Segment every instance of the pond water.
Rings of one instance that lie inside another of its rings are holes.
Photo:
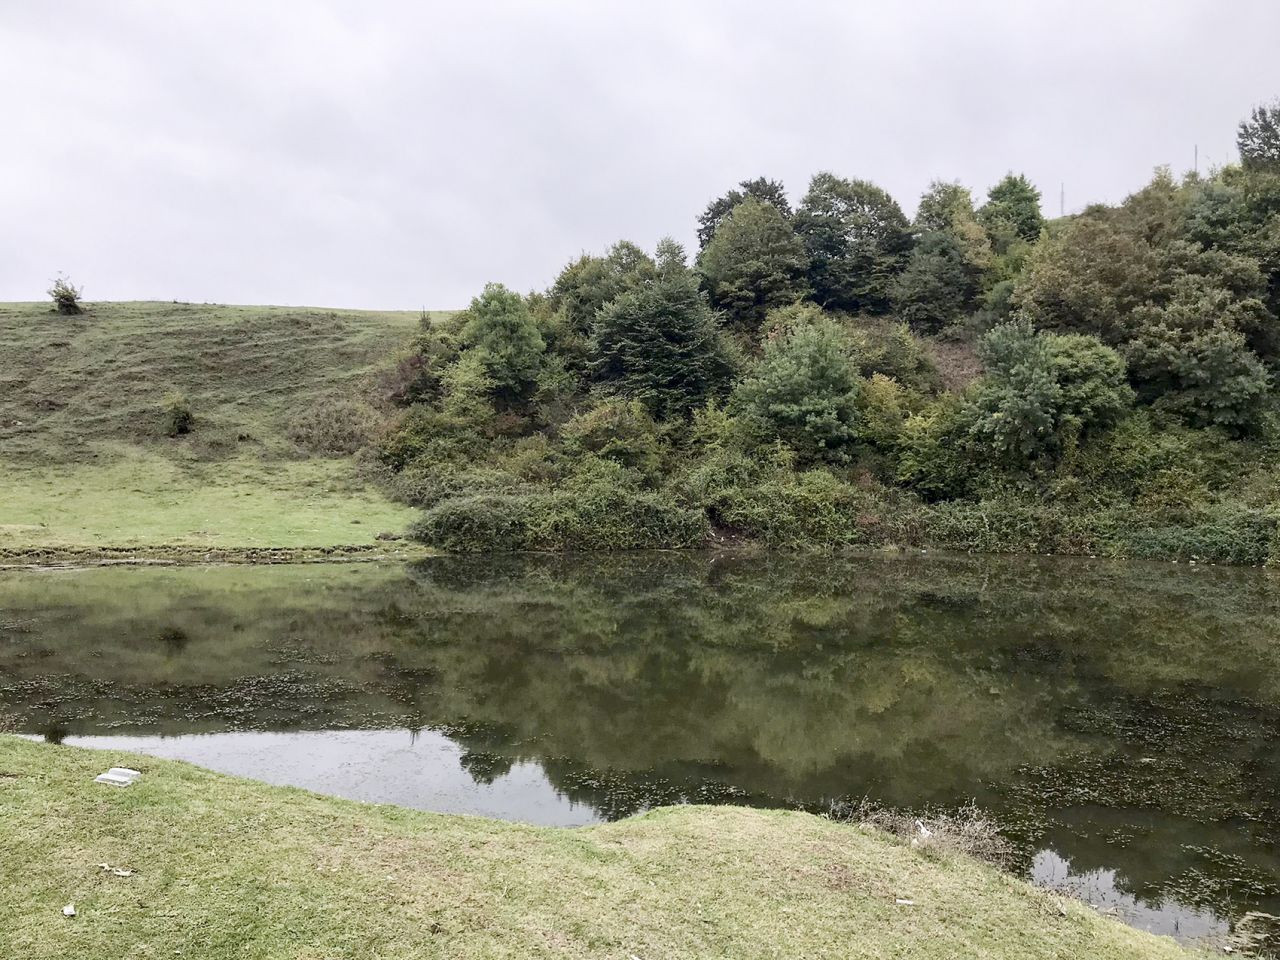
[[[1220,937],[1250,911],[1280,912],[1280,583],[1265,571],[1088,561],[946,557],[717,557],[693,554],[643,554],[620,557],[440,559],[414,565],[104,569],[0,573],[0,720],[19,732],[55,741],[186,759],[222,771],[364,800],[570,826],[616,818],[667,802],[730,802],[823,810],[842,798],[916,809],[977,803],[1017,845],[1019,870],[1041,884],[1065,888],[1139,926],[1191,940]]]

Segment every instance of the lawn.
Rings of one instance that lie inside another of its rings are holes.
[[[90,304],[84,315],[63,318],[44,304],[0,304],[0,551],[83,551],[87,548],[169,549],[315,548],[370,545],[379,532],[402,532],[412,512],[386,499],[357,469],[353,458],[310,454],[288,438],[291,419],[332,399],[369,396],[378,376],[408,344],[420,320],[417,312],[376,312],[159,303]],[[196,420],[190,435],[167,437],[161,427],[164,398],[176,391],[186,396]]]
[[[1193,956],[1166,939],[1152,937],[958,855],[930,857],[882,834],[800,813],[725,807],[670,807],[602,827],[564,830],[366,805],[243,781],[179,763],[0,738],[0,955],[40,960],[119,957],[282,958],[313,960],[459,957],[664,958],[1018,958],[1176,958]],[[122,789],[92,783],[92,777],[118,762],[144,772],[139,783]]]

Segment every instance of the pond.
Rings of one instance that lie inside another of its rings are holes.
[[[573,827],[671,802],[727,802],[824,810],[843,798],[914,809],[978,804],[1016,844],[1018,870],[1040,883],[1070,890],[1135,925],[1192,940],[1220,935],[1251,910],[1280,914],[1280,586],[1266,571],[1097,561],[918,556],[723,556],[667,553],[612,556],[439,559],[412,565],[88,569],[0,572],[0,725],[49,740],[181,758],[234,774],[370,801]]]

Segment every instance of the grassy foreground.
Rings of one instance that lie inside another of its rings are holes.
[[[620,960],[695,957],[1120,958],[1191,957],[1171,941],[1134,930],[965,858],[934,860],[881,835],[801,813],[724,807],[664,808],[630,820],[582,830],[560,830],[353,803],[218,775],[187,764],[0,738],[0,955],[31,958],[146,956],[223,958],[606,957]],[[91,777],[120,761],[144,771],[139,783],[124,790],[95,784]],[[66,903],[75,903],[76,917],[62,916]],[[100,864],[133,872],[120,877]]]
[[[359,476],[351,457],[311,455],[288,438],[290,420],[332,397],[357,395],[377,368],[407,342],[418,321],[417,312],[379,312],[157,303],[93,303],[81,316],[59,316],[46,303],[0,304],[0,558],[110,555],[112,550],[149,556],[227,555],[263,548],[316,551],[334,547],[372,546],[379,532],[402,532],[414,512],[390,501]],[[197,421],[189,436],[165,437],[159,426],[162,404],[170,390],[185,394]]]

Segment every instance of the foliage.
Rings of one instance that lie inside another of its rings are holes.
[[[764,441],[780,440],[795,450],[803,461],[848,459],[847,447],[856,436],[858,381],[849,353],[849,343],[842,330],[834,322],[823,320],[799,328],[766,344],[763,358],[736,389],[730,405],[751,422]]]
[[[998,251],[1007,248],[1015,237],[1034,243],[1045,224],[1040,209],[1040,192],[1024,175],[1009,173],[988,191],[988,201],[978,210],[978,217],[996,242]]]
[[[376,436],[382,420],[375,410],[367,404],[344,398],[329,398],[309,407],[290,420],[287,429],[288,437],[305,450],[326,455],[345,455],[354,453],[363,448]]]
[[[51,286],[47,292],[50,297],[57,312],[66,315],[78,314],[82,312],[80,301],[82,289],[73,285],[69,277],[60,274],[51,282]]]
[[[494,395],[508,402],[516,402],[527,398],[536,382],[545,348],[545,344],[523,298],[499,284],[488,284],[481,295],[472,301],[462,325],[462,337],[467,346],[475,351]]]
[[[579,455],[587,454],[614,461],[627,468],[635,470],[644,475],[656,475],[661,464],[662,448],[658,427],[640,401],[607,400],[573,418],[564,425],[562,432],[568,451]]]
[[[971,444],[1013,467],[1059,451],[1064,443],[1113,424],[1128,409],[1134,395],[1125,381],[1125,365],[1119,355],[1095,339],[1081,335],[1064,336],[1037,332],[1024,322],[999,325],[982,339],[979,351],[987,372],[975,386],[965,414]]]
[[[685,263],[682,250],[669,240],[660,247],[656,276],[619,296],[599,312],[593,329],[591,374],[608,390],[643,403],[655,416],[663,419],[684,414],[709,399],[727,392],[736,364],[730,344],[726,341],[694,276]]]
[[[739,187],[712,201],[698,219],[698,238],[700,250],[704,250],[710,243],[722,222],[738,205],[750,199],[774,208],[784,220],[789,220],[793,214],[783,185],[779,182],[760,177],[755,179],[741,181]]]
[[[1238,125],[1237,144],[1242,163],[1246,170],[1262,170],[1280,173],[1280,99],[1270,104],[1254,107],[1249,117]]]
[[[980,287],[980,278],[967,259],[960,242],[950,231],[933,231],[923,235],[914,248],[904,270],[895,278],[893,290],[898,316],[910,324],[913,329],[931,333],[958,323],[972,307]]]
[[[719,538],[788,546],[902,543],[1153,556],[1163,552],[1257,559],[1280,500],[1280,441],[1274,399],[1280,340],[1280,176],[1259,163],[1268,115],[1248,121],[1251,163],[1177,181],[1166,169],[1122,203],[1045,223],[1034,184],[1012,172],[991,188],[980,210],[960,183],[931,182],[910,224],[894,200],[872,183],[819,173],[793,216],[780,183],[752,180],[710,204],[700,220],[703,247],[695,273],[671,240],[652,257],[627,242],[572,262],[547,292],[523,297],[492,287],[461,318],[424,329],[397,394],[409,409],[375,445],[398,497],[433,509],[434,543],[480,544],[508,536],[532,549],[670,543],[682,538],[654,533],[638,503],[704,518]],[[629,534],[568,501],[589,495],[640,525]],[[478,511],[495,510],[494,530],[482,529]],[[1243,538],[1234,553],[1227,530]]]
[[[814,176],[794,220],[795,230],[804,242],[810,261],[810,277],[814,300],[824,308],[882,313],[890,309],[894,276],[904,267],[912,243],[909,225],[899,206],[885,191],[867,181],[843,179],[825,171]]]
[[[774,206],[748,197],[724,218],[699,258],[698,265],[713,305],[725,311],[737,328],[751,335],[756,334],[768,310],[799,300],[805,293],[807,262],[804,246],[788,222]]]
[[[194,416],[190,403],[185,394],[178,391],[172,391],[164,398],[161,409],[161,432],[168,437],[175,437],[190,433],[194,423]]]
[[[605,482],[594,482],[564,492],[529,494],[489,494],[446,500],[427,510],[412,532],[416,538],[433,547],[457,553],[506,552],[521,550],[615,550],[689,547],[702,543],[708,530],[703,514],[675,503],[654,492],[630,490]]]

